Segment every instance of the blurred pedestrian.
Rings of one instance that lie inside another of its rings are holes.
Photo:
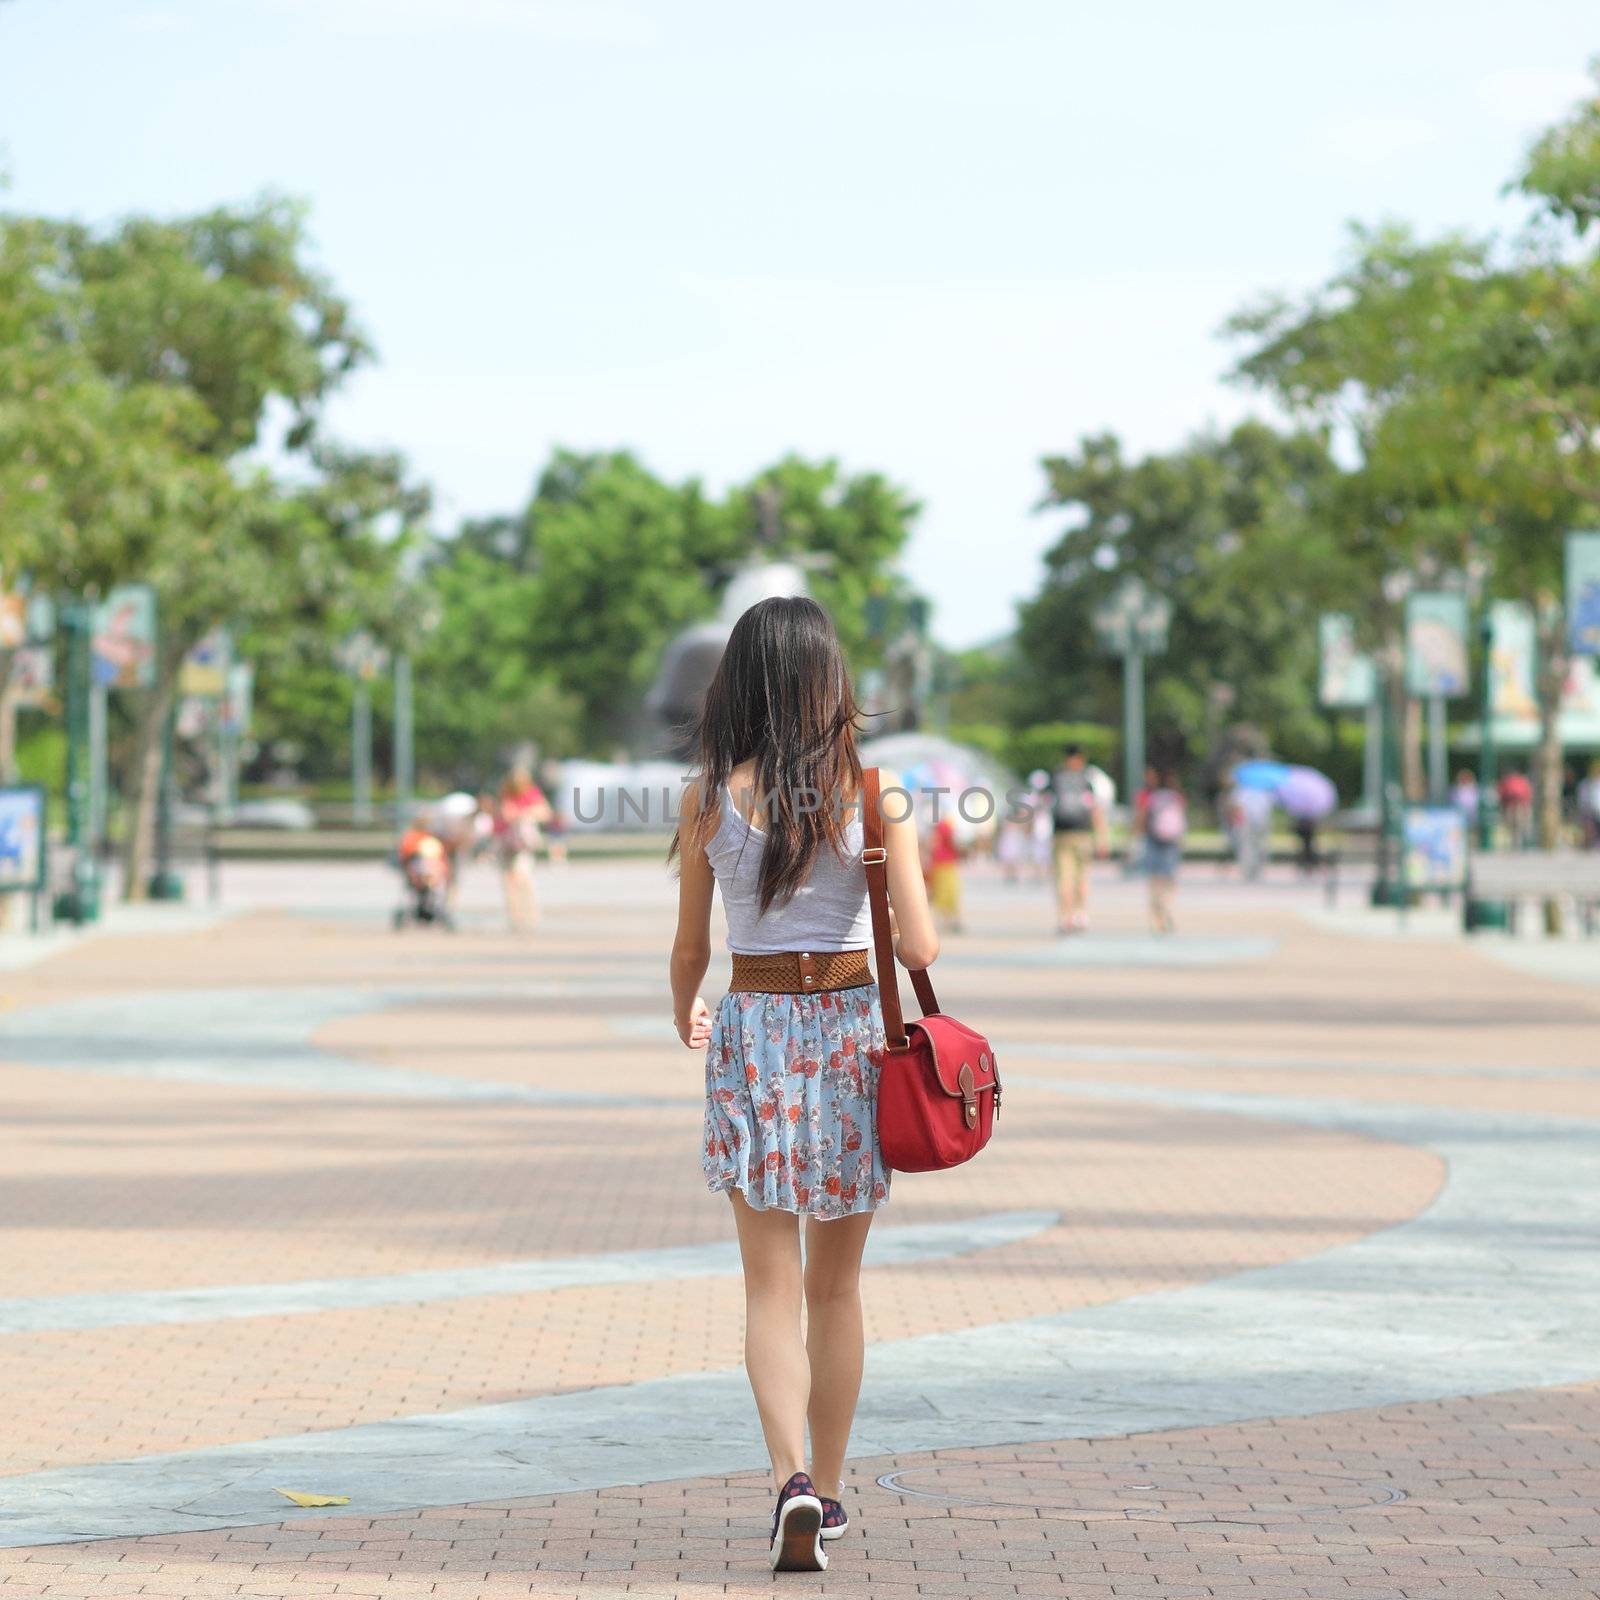
[[[1154,783],[1141,791],[1142,803],[1136,813],[1136,827],[1143,840],[1142,867],[1147,879],[1150,917],[1153,930],[1163,934],[1175,931],[1173,901],[1187,827],[1187,803],[1174,774],[1169,768],[1154,773]]]
[[[513,932],[531,931],[538,919],[532,860],[540,838],[540,827],[551,811],[545,796],[527,771],[518,768],[506,776],[501,785],[494,814],[493,842],[504,891],[508,923]]]
[[[1592,761],[1587,775],[1577,785],[1575,801],[1585,849],[1600,850],[1600,757]]]
[[[1312,815],[1290,815],[1291,827],[1297,838],[1299,845],[1297,864],[1302,875],[1308,876],[1314,873],[1320,863],[1316,837],[1319,819]]]
[[[1098,801],[1082,747],[1073,742],[1064,747],[1062,759],[1052,778],[1053,857],[1059,934],[1082,931],[1088,928],[1088,902],[1091,865],[1096,854],[1105,852],[1108,836],[1107,821]]]
[[[462,868],[474,849],[478,836],[478,825],[481,814],[478,796],[463,789],[449,793],[432,807],[429,816],[429,826],[443,847],[448,868],[448,877],[444,893],[445,911],[453,920],[458,900]]]
[[[1530,841],[1534,793],[1531,781],[1525,772],[1514,768],[1501,775],[1498,786],[1499,805],[1509,847],[1513,849],[1525,849]]]
[[[1140,786],[1133,795],[1131,820],[1132,824],[1129,836],[1127,869],[1130,873],[1142,871],[1145,844],[1143,826],[1150,796],[1159,785],[1159,777],[1155,765],[1146,765]]]
[[[1451,803],[1461,815],[1469,831],[1476,825],[1480,806],[1480,790],[1475,776],[1469,768],[1463,768],[1458,771],[1451,793]]]
[[[1054,835],[1052,809],[1051,774],[1043,769],[1036,769],[1030,776],[1033,853],[1033,860],[1036,878],[1042,881],[1052,878],[1054,870]]]
[[[848,1530],[840,1480],[861,1381],[864,1335],[858,1270],[873,1215],[890,1193],[877,1133],[878,1078],[886,1044],[879,995],[868,961],[872,922],[862,855],[864,782],[853,732],[858,712],[833,624],[814,600],[788,596],[758,601],[735,624],[697,720],[697,780],[687,788],[672,852],[680,861],[679,914],[671,961],[674,1025],[685,1046],[707,1051],[703,1167],[709,1189],[730,1195],[745,1276],[745,1360],[778,1490],[769,1543],[774,1570],[820,1571],[828,1565],[824,1542]],[[887,875],[900,961],[924,969],[938,954],[938,937],[926,901],[915,821],[890,792],[883,807]],[[708,966],[713,888],[722,893],[734,980],[714,1017],[698,992]],[[798,1217],[806,1217],[803,1259]]]
[[[925,873],[929,902],[939,930],[960,933],[962,929],[961,856],[953,819],[945,817],[935,822],[929,832]]]
[[[1258,881],[1270,857],[1272,817],[1274,804],[1270,791],[1249,786],[1235,785],[1232,791],[1232,821],[1236,854],[1244,880],[1251,882]]]
[[[1009,883],[1017,883],[1021,870],[1032,861],[1033,849],[1034,807],[1030,799],[1019,799],[999,817],[995,854],[1004,880]]]
[[[447,928],[453,926],[445,902],[450,870],[444,846],[431,829],[428,817],[420,813],[402,834],[396,850],[396,862],[403,876],[408,898],[394,913],[393,926],[401,930],[410,920],[421,924],[438,922]]]

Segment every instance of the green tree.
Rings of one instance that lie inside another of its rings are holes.
[[[586,747],[600,752],[634,733],[638,706],[657,669],[664,645],[679,629],[713,609],[715,575],[742,547],[741,535],[694,481],[678,487],[659,480],[626,451],[586,458],[560,452],[543,475],[528,514],[536,584],[533,613],[535,659],[579,704]]]
[[[696,481],[665,483],[626,451],[591,454],[558,451],[540,474],[534,494],[521,514],[470,521],[442,552],[430,582],[447,602],[438,638],[430,649],[439,673],[430,677],[441,717],[452,703],[482,705],[454,740],[438,725],[440,744],[483,763],[487,739],[512,732],[601,753],[638,735],[638,708],[669,642],[682,628],[711,614],[726,578],[757,551],[762,499],[769,497],[778,512],[774,539],[763,547],[774,556],[804,558],[817,595],[831,608],[857,665],[871,664],[879,645],[870,621],[869,595],[901,596],[905,586],[888,569],[903,548],[918,507],[878,474],[847,475],[836,462],[785,458],[718,500]],[[495,641],[488,672],[472,662],[472,647],[487,638]]]
[[[267,552],[276,578],[275,587],[257,600],[242,640],[243,653],[256,663],[255,719],[260,741],[290,740],[302,747],[315,771],[341,770],[349,755],[352,682],[335,661],[338,644],[356,630],[372,632],[393,651],[417,647],[418,585],[407,572],[426,548],[425,524],[432,500],[427,490],[410,479],[405,460],[394,452],[363,452],[316,441],[307,452],[315,475],[283,493],[298,547]]]
[[[1326,577],[1309,543],[1305,508],[1325,494],[1337,474],[1322,437],[1309,433],[1282,435],[1260,423],[1244,423],[1225,436],[1201,436],[1179,450],[1129,461],[1114,434],[1085,438],[1075,453],[1045,460],[1048,488],[1042,507],[1070,513],[1069,528],[1047,553],[1044,588],[1020,609],[1019,654],[1028,665],[1015,712],[1020,723],[1119,722],[1121,700],[1119,665],[1102,650],[1092,624],[1093,612],[1131,574],[1173,602],[1173,619],[1167,650],[1147,663],[1152,747],[1173,754],[1200,728],[1214,729],[1222,711],[1275,730],[1288,748],[1304,748],[1315,736],[1315,615]]]
[[[874,627],[874,598],[890,602],[890,612],[911,599],[910,585],[893,574],[893,563],[902,555],[922,507],[910,494],[877,472],[847,474],[835,458],[812,462],[791,454],[758,474],[750,483],[734,490],[729,498],[729,521],[746,536],[760,524],[759,495],[772,495],[777,514],[777,554],[807,559],[812,590],[833,616],[846,652],[858,669],[879,664],[884,638]]]
[[[1235,320],[1234,330],[1256,342],[1239,369],[1300,413],[1348,429],[1360,461],[1341,488],[1346,548],[1365,573],[1369,607],[1381,614],[1380,642],[1394,667],[1400,655],[1398,611],[1379,600],[1383,575],[1404,571],[1427,585],[1480,566],[1494,592],[1529,602],[1539,620],[1541,744],[1537,761],[1543,842],[1552,846],[1559,837],[1562,768],[1558,716],[1567,663],[1560,590],[1564,533],[1600,510],[1600,268],[1586,238],[1600,172],[1583,181],[1583,165],[1600,147],[1600,101],[1593,99],[1535,146],[1519,185],[1543,206],[1543,222],[1517,240],[1417,239],[1404,229],[1356,230],[1354,256],[1344,269],[1302,305],[1272,304]]]
[[[269,635],[382,605],[387,554],[413,507],[392,492],[393,465],[312,447],[322,399],[366,352],[346,305],[306,262],[302,218],[296,207],[269,201],[168,223],[136,217],[106,232],[40,219],[6,218],[1,254],[19,296],[0,328],[1,425],[20,445],[21,468],[0,479],[1,510],[18,501],[18,558],[54,589],[93,596],[118,581],[144,580],[157,590],[161,635],[154,687],[138,704],[125,877],[131,897],[144,892],[153,827],[161,731],[172,704],[182,657],[218,622]],[[270,442],[299,460],[307,482],[287,490],[247,458],[250,447]],[[265,438],[269,416],[287,418],[281,441]],[[45,376],[20,392],[14,374]]]
[[[564,688],[539,634],[540,581],[477,549],[456,550],[429,570],[425,582],[439,620],[419,648],[416,665],[418,742],[429,767],[459,783],[483,784],[516,745],[531,742],[550,753],[567,753],[582,746],[582,713],[578,697]]]
[[[1471,450],[1470,435],[1439,409],[1441,363],[1451,346],[1468,338],[1491,266],[1491,243],[1454,234],[1426,242],[1397,224],[1371,230],[1353,227],[1348,259],[1329,281],[1299,302],[1272,298],[1233,317],[1228,331],[1248,347],[1234,375],[1269,392],[1295,415],[1329,431],[1352,463],[1313,508],[1312,522],[1329,566],[1341,573],[1345,592],[1339,607],[1353,613],[1367,642],[1385,664],[1394,711],[1401,720],[1407,791],[1422,798],[1421,709],[1405,692],[1403,677],[1403,592],[1408,585],[1428,587],[1459,581],[1482,547],[1483,521],[1460,492],[1455,469]]]

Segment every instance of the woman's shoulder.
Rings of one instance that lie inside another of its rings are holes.
[[[753,781],[741,790],[734,775],[723,785],[707,785],[703,775],[693,774],[685,778],[680,793],[678,808],[678,826],[681,843],[709,849],[730,823],[729,811],[742,816],[741,797],[754,795]]]

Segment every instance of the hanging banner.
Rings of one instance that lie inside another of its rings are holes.
[[[111,689],[145,689],[154,685],[157,627],[155,591],[146,584],[131,584],[115,587],[95,609],[92,623],[91,654],[94,683]]]
[[[1467,602],[1462,593],[1442,592],[1415,592],[1407,598],[1405,613],[1406,690],[1418,698],[1453,698],[1466,694],[1470,689]]]
[[[186,655],[180,669],[178,688],[180,695],[219,700],[226,694],[228,672],[232,657],[231,638],[226,628],[218,627],[206,634]]]
[[[228,669],[226,691],[222,699],[220,725],[224,731],[241,739],[248,738],[252,714],[254,667],[251,662],[234,662]]]
[[[174,729],[176,738],[188,742],[197,742],[205,736],[212,721],[212,713],[218,702],[208,697],[190,695],[178,697]]]
[[[55,621],[54,606],[49,595],[34,593],[30,578],[25,574],[7,587],[4,574],[0,572],[0,650],[11,650],[48,643],[54,636]]]
[[[1567,675],[1563,685],[1561,716],[1582,720],[1590,724],[1591,730],[1586,740],[1581,733],[1575,736],[1573,742],[1596,743],[1596,730],[1600,730],[1600,657],[1574,656],[1569,658]]]
[[[1467,875],[1467,830],[1465,814],[1454,806],[1407,806],[1403,820],[1403,877],[1408,889],[1427,891],[1454,891],[1464,888]]]
[[[0,589],[0,650],[13,650],[21,648],[29,638],[27,619],[27,597],[21,591]]]
[[[1565,593],[1569,651],[1575,655],[1588,656],[1600,655],[1600,531],[1573,531],[1566,535],[1566,572]]]
[[[1491,690],[1493,714],[1497,719],[1521,722],[1538,720],[1536,694],[1537,633],[1533,609],[1525,603],[1513,601],[1495,601],[1491,608]]]
[[[1354,620],[1346,614],[1328,613],[1319,618],[1319,700],[1324,706],[1332,708],[1364,708],[1374,702],[1377,686],[1374,658],[1356,649]]]
[[[53,651],[47,646],[29,645],[17,649],[13,655],[6,693],[17,707],[36,709],[47,707],[51,699],[53,686]]]
[[[28,642],[34,645],[48,644],[55,636],[56,618],[54,602],[49,595],[28,592],[25,588],[26,602],[26,631]]]
[[[0,787],[0,893],[18,891],[42,891],[45,885],[44,847],[45,833],[45,792],[39,786]]]

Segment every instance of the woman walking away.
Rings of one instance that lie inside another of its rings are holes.
[[[671,852],[680,861],[680,910],[671,963],[675,1026],[686,1047],[707,1049],[703,1169],[710,1189],[730,1196],[740,1244],[746,1295],[745,1359],[778,1491],[769,1545],[774,1570],[820,1571],[828,1564],[823,1544],[848,1528],[840,1480],[861,1379],[863,1336],[858,1270],[874,1209],[888,1199],[889,1179],[879,1153],[875,1102],[885,1039],[877,989],[867,962],[871,923],[862,853],[863,774],[854,739],[858,712],[832,623],[815,601],[788,597],[760,601],[736,623],[697,724],[698,768]],[[884,801],[887,872],[901,962],[916,969],[931,963],[939,948],[925,896],[910,800],[899,790]],[[722,894],[733,961],[733,983],[713,1016],[698,992],[710,959],[710,915],[714,884]]]
[[[1148,881],[1149,906],[1152,929],[1159,933],[1172,933],[1175,929],[1172,905],[1187,825],[1186,802],[1171,770],[1162,770],[1142,798],[1139,819],[1142,823],[1143,849],[1142,862]]]
[[[544,796],[527,772],[518,769],[503,779],[494,816],[493,841],[502,876],[509,925],[514,932],[530,932],[538,920],[533,871],[533,853],[538,844],[540,823],[547,821],[551,810]]]

